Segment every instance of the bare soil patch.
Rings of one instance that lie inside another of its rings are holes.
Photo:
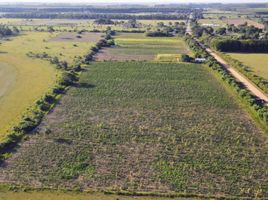
[[[245,23],[249,24],[247,25],[252,25],[258,28],[263,29],[264,27],[265,26],[261,24],[252,20],[246,19],[227,19],[223,21],[226,22],[228,24],[234,24],[236,26],[241,25]]]
[[[51,41],[55,41],[60,42],[58,41],[69,42],[95,42],[95,43],[99,41],[101,38],[103,34],[101,33],[84,33],[80,34],[74,33],[62,33],[58,35],[50,40]]]
[[[144,55],[130,54],[121,54],[115,53],[110,49],[103,49],[101,52],[100,51],[96,57],[96,61],[133,61],[145,61],[154,60],[155,56],[156,55]],[[116,48],[118,47],[113,47]]]

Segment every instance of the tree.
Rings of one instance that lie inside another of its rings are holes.
[[[48,32],[53,33],[51,32],[55,32],[54,28],[52,26],[48,26],[47,30],[48,28]]]
[[[188,55],[186,54],[182,54],[181,57],[180,61],[183,62],[192,62],[193,59]]]

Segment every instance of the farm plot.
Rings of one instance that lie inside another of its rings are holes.
[[[182,39],[178,38],[153,38],[147,37],[143,34],[131,33],[118,34],[115,38],[116,47],[103,50],[102,54],[98,55],[96,60],[98,61],[111,60],[115,61],[138,60],[153,60],[159,54],[185,54],[189,53],[189,52]]]
[[[37,132],[22,143],[16,154],[6,161],[2,167],[1,174],[1,182],[11,182],[38,187],[69,188],[140,191],[161,192],[166,192],[170,191],[214,195],[228,195],[253,197],[258,194],[263,197],[268,195],[267,181],[268,157],[267,139],[250,118],[235,102],[216,79],[201,65],[187,64],[173,64],[141,62],[98,62],[91,65],[82,75],[79,86],[71,89],[61,102],[47,118]]]
[[[223,20],[225,23],[230,24],[234,24],[235,26],[242,25],[246,23],[249,25],[255,26],[256,27],[262,29],[264,28],[264,25],[252,20],[247,19],[243,18],[240,18],[236,19],[227,19]]]
[[[241,62],[247,66],[251,68],[252,71],[256,73],[256,75],[257,75],[266,79],[268,79],[268,54],[256,53],[258,54],[250,53],[228,53],[231,57]]]
[[[84,33],[80,34],[74,33],[61,33],[63,34],[59,34],[55,37],[51,39],[51,41],[55,41],[59,42],[61,41],[66,42],[70,41],[73,42],[94,42],[96,43],[101,39],[102,33]]]
[[[9,130],[21,120],[21,118],[34,103],[38,99],[48,91],[55,83],[57,76],[57,72],[54,66],[53,66],[47,61],[31,58],[26,55],[27,53],[31,52],[40,54],[45,53],[52,56],[58,56],[60,61],[66,61],[71,65],[76,57],[87,53],[91,45],[96,44],[93,42],[53,42],[49,41],[57,34],[29,32],[2,42],[0,46],[0,92],[0,141],[4,139],[8,133]]]

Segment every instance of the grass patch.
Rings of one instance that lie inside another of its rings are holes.
[[[267,66],[268,60],[268,54],[246,53],[229,53],[226,55],[230,55],[233,58],[241,62],[247,66],[257,75],[266,79],[268,79],[268,64]]]
[[[180,62],[181,56],[181,54],[158,54],[156,57],[156,61],[165,62]]]
[[[42,54],[44,51],[49,55],[58,57],[62,61],[66,61],[71,65],[77,57],[86,54],[89,50],[90,46],[95,44],[88,42],[52,42],[49,40],[57,35],[57,34],[29,32],[2,42],[0,46],[0,63],[4,63],[0,67],[0,77],[6,77],[0,81],[0,83],[5,84],[0,86],[0,122],[0,141],[6,137],[10,129],[19,123],[23,115],[27,113],[29,108],[47,92],[54,85],[58,75],[57,70],[47,61],[37,59],[33,59],[25,55],[30,52],[38,53]],[[7,68],[6,66],[12,66]]]

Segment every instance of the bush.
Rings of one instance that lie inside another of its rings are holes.
[[[193,60],[189,55],[183,54],[182,53],[180,61],[183,62],[192,62]]]

